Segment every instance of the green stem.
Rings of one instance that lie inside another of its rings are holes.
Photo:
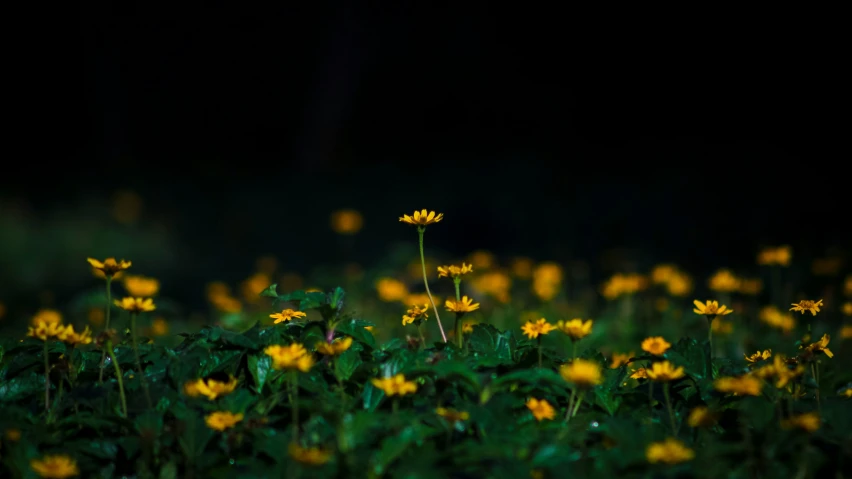
[[[649,379],[647,379],[648,383],[648,387],[649,393],[648,392],[649,405],[650,417],[653,421],[653,412],[654,414],[653,405],[653,382]]]
[[[392,404],[392,414],[395,416],[397,414],[399,405],[399,398],[395,396],[393,399]]]
[[[339,356],[335,356],[333,359],[334,365],[334,373],[337,380],[340,391],[341,401],[341,417],[343,417],[345,410],[345,402],[346,398],[345,391],[342,379],[340,377],[338,365],[339,361]]]
[[[48,348],[48,338],[45,338],[44,343],[43,349],[44,355],[45,377],[45,409],[46,413],[50,413],[50,368]]]
[[[675,423],[675,418],[671,403],[670,394],[669,390],[670,386],[667,381],[664,385],[664,395],[669,416],[671,427],[672,432],[674,436],[677,436],[677,431]]]
[[[420,349],[423,350],[427,347],[425,343],[426,342],[425,337],[423,332],[422,323],[419,323],[417,326],[419,335],[420,337]]]
[[[136,313],[131,313],[131,337],[137,370],[146,399],[147,403],[149,409],[153,408],[153,405],[148,387],[147,380],[144,374],[138,349],[138,346],[136,330],[136,321],[138,314]]]
[[[538,362],[538,367],[542,369],[542,347],[541,343],[542,339],[540,334],[537,338],[537,342]]]
[[[125,393],[123,385],[123,379],[119,364],[113,350],[113,345],[111,340],[107,340],[105,346],[105,352],[109,357],[113,364],[119,388],[120,398],[123,416],[123,417],[127,417],[127,405]]]
[[[708,317],[708,344],[707,367],[707,377],[713,380],[713,367],[712,363],[714,355],[713,349],[712,332],[712,322],[714,318]]]
[[[570,395],[568,407],[566,411],[566,415],[565,420],[566,424],[569,422],[571,417],[572,417],[572,413],[576,396],[576,388],[572,388],[571,395]]]
[[[463,331],[463,327],[462,318],[465,313],[456,313],[455,324],[455,333],[456,337],[457,345],[460,350],[463,349],[464,344]],[[461,302],[460,291],[460,286],[461,278],[457,277],[452,280],[454,281],[456,300]]]
[[[819,378],[818,374],[817,365],[816,361],[811,363],[811,372],[813,377],[816,384],[815,397],[817,401],[818,409],[821,411]]]
[[[572,339],[572,361],[576,359],[577,357],[577,341]]]
[[[583,400],[585,395],[585,390],[582,390],[577,399],[576,404],[575,404],[572,412],[571,413],[571,417],[573,417],[576,415]]]
[[[438,311],[433,298],[428,284],[425,260],[424,247],[424,239],[425,227],[418,227],[419,243],[419,249],[421,261],[424,283],[425,288],[431,304],[444,342],[447,342],[447,338],[441,323]]]
[[[107,275],[105,280],[106,288],[106,300],[105,323],[104,331],[108,330],[110,326],[111,302],[111,286],[112,276]],[[102,386],[103,380],[103,375],[105,366],[106,352],[105,349],[102,353],[101,363],[100,361],[99,379],[98,381]]]
[[[294,443],[298,441],[299,427],[299,418],[298,395],[298,372],[293,370],[291,378],[290,385],[292,389],[292,401],[291,406],[293,427],[292,440]]]
[[[48,415],[48,424],[53,423],[54,419],[54,414],[59,406],[60,402],[61,402],[64,390],[64,381],[60,378],[57,395],[54,401],[54,406]]]

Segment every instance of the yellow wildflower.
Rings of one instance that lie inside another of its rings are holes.
[[[561,366],[559,371],[561,376],[567,381],[581,388],[587,388],[602,383],[602,373],[600,365],[596,362],[582,359],[576,359],[569,363]]]
[[[691,292],[693,288],[692,280],[689,276],[681,272],[677,272],[666,284],[669,294],[680,297],[685,296]]]
[[[643,367],[639,368],[631,371],[630,379],[647,379],[648,377],[648,372],[647,368]]]
[[[131,267],[133,262],[122,259],[119,261],[112,257],[106,259],[102,262],[93,258],[87,258],[88,263],[96,270],[104,274],[104,276],[111,278],[117,274]]]
[[[604,297],[611,300],[623,295],[633,294],[647,287],[648,280],[643,276],[633,273],[627,274],[617,273],[604,283],[602,290]]]
[[[555,326],[547,322],[546,318],[541,318],[534,323],[529,321],[523,326],[522,325],[523,334],[527,335],[529,339],[534,339],[539,337],[539,335],[545,335],[556,329]]]
[[[440,222],[443,218],[443,213],[437,213],[434,211],[429,211],[425,209],[419,211],[415,211],[411,216],[405,215],[399,218],[399,222],[404,222],[409,224],[423,227],[435,223]]]
[[[674,265],[668,264],[659,264],[654,267],[651,273],[651,279],[654,284],[664,284],[670,281],[677,273],[677,269]]]
[[[335,339],[332,343],[320,342],[316,344],[316,351],[322,355],[335,356],[339,356],[350,348],[353,342],[353,338],[349,336]]]
[[[167,321],[161,317],[157,317],[152,321],[150,329],[150,334],[154,336],[163,336],[167,334],[169,330],[169,326]]]
[[[343,209],[332,212],[330,219],[331,229],[336,233],[343,235],[352,235],[360,231],[363,226],[363,217],[359,211],[352,209]]]
[[[774,306],[768,306],[761,309],[759,316],[760,320],[772,327],[782,330],[785,334],[789,334],[796,327],[795,319],[788,313],[783,313]]]
[[[843,314],[847,316],[852,316],[852,302],[845,302],[842,306],[841,310],[842,310]]]
[[[759,252],[757,259],[757,263],[761,265],[773,265],[788,266],[791,260],[792,252],[790,246],[786,245],[782,246],[765,248]]]
[[[462,296],[461,300],[449,299],[445,302],[445,307],[448,311],[452,312],[461,313],[471,312],[479,309],[480,305],[479,303],[473,303],[472,299],[466,296]]]
[[[304,318],[308,315],[304,312],[300,311],[296,311],[292,309],[285,309],[278,313],[274,313],[269,315],[270,318],[274,319],[274,325],[283,322],[290,321],[294,319],[299,319]]]
[[[647,352],[653,355],[660,356],[664,354],[671,346],[664,338],[660,337],[649,337],[644,340],[641,345],[642,350]]]
[[[611,358],[611,362],[609,367],[612,369],[616,369],[621,366],[629,363],[630,359],[635,355],[634,351],[629,353],[613,353]]]
[[[745,395],[760,396],[763,383],[760,379],[749,375],[737,377],[725,377],[719,378],[714,381],[714,386],[717,391],[739,395]]]
[[[422,321],[428,319],[428,304],[424,304],[423,307],[417,305],[413,305],[407,310],[406,314],[402,318],[402,325],[412,324],[416,323],[417,324]]]
[[[792,303],[793,308],[790,308],[790,311],[801,312],[804,314],[804,312],[809,311],[811,312],[812,316],[816,316],[817,313],[820,312],[820,307],[823,306],[823,300],[821,299],[817,301],[807,300],[803,300],[798,303]]]
[[[440,407],[435,409],[436,414],[442,417],[449,422],[452,423],[469,420],[470,416],[468,412]]]
[[[727,335],[733,333],[733,322],[723,320],[720,318],[711,323],[711,328],[712,332],[718,334],[723,335]]]
[[[236,388],[238,380],[233,375],[229,375],[228,380],[222,381],[210,378],[206,379],[202,378],[185,382],[183,390],[185,394],[191,397],[203,396],[212,401],[218,398],[232,393]]]
[[[694,451],[686,446],[680,441],[674,438],[668,438],[661,442],[651,443],[646,450],[646,458],[649,463],[661,463],[671,465],[689,461],[694,459],[695,455]]]
[[[408,290],[405,284],[395,279],[386,277],[379,279],[376,283],[376,290],[381,301],[388,302],[400,301],[407,297],[409,294]]]
[[[402,396],[416,393],[418,387],[416,382],[406,380],[404,374],[398,374],[392,377],[378,378],[370,379],[373,386],[383,391],[388,396]]]
[[[545,399],[529,398],[525,405],[530,410],[537,421],[541,421],[545,419],[551,420],[555,418],[555,410]]]
[[[242,413],[235,414],[228,411],[216,411],[206,416],[205,421],[208,427],[221,432],[234,427],[237,423],[241,422],[244,417]]]
[[[461,266],[451,265],[445,266],[441,266],[437,267],[438,275],[439,278],[444,277],[458,278],[473,271],[472,265],[463,262]]]
[[[272,282],[270,276],[262,272],[258,272],[245,279],[241,284],[241,292],[245,301],[252,304],[255,304],[261,301],[260,293],[270,286]]]
[[[681,378],[685,376],[684,367],[676,367],[668,361],[663,361],[661,362],[654,362],[651,366],[650,370],[646,370],[647,377],[655,382],[670,382]]]
[[[32,326],[38,326],[39,323],[54,324],[58,324],[62,322],[62,317],[61,313],[55,310],[49,309],[42,309],[37,312],[31,319]]]
[[[712,300],[707,300],[705,304],[697,300],[693,301],[695,307],[693,311],[697,314],[704,315],[710,320],[714,319],[718,315],[727,315],[732,313],[733,311],[729,309],[724,305],[719,305],[718,301]]]
[[[730,271],[726,269],[721,269],[714,274],[709,281],[710,290],[711,289],[718,292],[733,292],[739,289],[740,280]]]
[[[495,260],[494,255],[490,252],[482,250],[477,250],[472,253],[468,256],[468,260],[475,268],[484,270],[490,268],[495,265]]]
[[[590,319],[584,322],[582,319],[573,319],[569,321],[559,320],[556,325],[556,329],[561,331],[573,340],[579,340],[589,335],[592,331],[593,321]]]
[[[52,323],[40,322],[37,326],[28,328],[27,337],[31,337],[46,341],[52,338],[57,338],[65,333],[65,326],[60,323]]]
[[[767,349],[762,352],[758,351],[751,355],[744,354],[745,360],[750,363],[755,363],[764,360],[769,359],[772,355],[771,349]]]
[[[332,455],[330,451],[314,447],[305,448],[295,443],[290,443],[288,447],[288,453],[291,458],[302,464],[310,466],[319,466],[325,464],[331,459]]]
[[[31,469],[40,477],[54,479],[63,479],[72,477],[80,474],[76,461],[72,458],[66,455],[47,455],[39,459],[32,459],[30,462]]]
[[[782,421],[782,427],[787,428],[797,428],[811,433],[816,431],[820,428],[821,422],[819,414],[815,412],[809,412],[802,414],[793,416],[787,419]]]
[[[712,412],[705,406],[697,406],[690,411],[687,421],[689,426],[694,428],[699,427],[709,427],[714,425],[719,417],[716,414]]]
[[[512,281],[508,274],[500,270],[493,270],[480,275],[476,277],[471,281],[471,285],[476,291],[487,294],[492,296],[502,303],[508,303],[510,299],[509,293],[512,285]]]
[[[129,275],[122,278],[122,281],[125,289],[131,297],[150,297],[156,295],[161,285],[157,279],[134,275]]]
[[[304,372],[309,371],[314,363],[313,357],[309,355],[303,345],[295,343],[286,346],[276,345],[269,346],[264,349],[264,353],[272,358],[273,362],[273,368],[277,370],[298,370]]]
[[[511,268],[512,274],[517,277],[523,279],[528,279],[532,277],[534,263],[532,259],[524,257],[521,257],[512,259]]]
[[[827,347],[829,343],[830,339],[830,335],[824,334],[819,341],[809,344],[805,349],[811,353],[814,354],[821,352],[825,354],[829,358],[833,358],[833,354]]]
[[[74,331],[73,325],[68,325],[63,332],[58,335],[57,338],[69,345],[86,345],[92,343],[93,339],[92,336],[92,332],[87,325],[83,331],[78,333]]]
[[[756,295],[760,293],[763,287],[763,282],[759,279],[741,279],[739,287],[739,292],[743,294],[750,295]]]
[[[463,323],[463,331],[462,329],[463,334],[468,334],[473,332],[473,328],[476,323],[471,321],[467,321]]]
[[[765,365],[755,370],[753,374],[757,377],[765,379],[775,379],[775,388],[784,388],[794,379],[804,373],[804,366],[797,364],[792,370],[788,365],[788,359],[782,354],[778,354],[773,357],[772,364]]]
[[[125,297],[120,300],[114,300],[114,304],[120,308],[133,313],[137,313],[154,311],[156,308],[152,298],[130,297]]]
[[[840,338],[843,339],[852,339],[852,325],[843,325],[840,331]]]

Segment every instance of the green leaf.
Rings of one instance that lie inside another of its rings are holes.
[[[540,368],[529,370],[522,370],[514,371],[499,377],[490,384],[490,388],[496,391],[502,388],[506,388],[514,384],[524,383],[540,387],[554,387],[558,390],[564,391],[568,386],[565,380],[557,373],[549,369]]]
[[[313,348],[318,343],[325,342],[326,339],[325,332],[323,325],[318,322],[309,322],[303,329],[301,333],[300,342],[302,344],[309,349]]]
[[[338,378],[343,381],[347,381],[362,363],[359,353],[353,349],[349,349],[335,359],[334,358],[335,364],[334,368]]]
[[[237,347],[247,349],[255,350],[259,349],[259,345],[244,335],[236,332],[226,330],[219,327],[207,327],[208,337],[211,342],[225,346]]]
[[[238,389],[220,400],[220,410],[226,410],[235,413],[245,413],[253,404],[257,402],[257,398],[251,392],[246,389]]]
[[[268,377],[272,371],[272,362],[271,357],[265,354],[254,354],[248,356],[247,361],[248,369],[254,383],[254,390],[259,394],[261,393]]]
[[[369,412],[374,412],[382,400],[385,396],[385,393],[381,390],[373,386],[371,382],[368,382],[365,386],[362,392],[363,408]]]
[[[344,305],[345,291],[341,287],[337,287],[328,295],[327,304],[332,308],[337,311],[341,311]]]
[[[707,357],[704,345],[693,339],[687,338],[683,338],[664,354],[665,358],[672,362],[675,366],[680,366],[684,367],[686,373],[698,380],[706,377],[707,367]]]
[[[595,402],[611,416],[614,416],[623,399],[619,392],[620,387],[626,375],[626,365],[615,369],[608,368],[603,370],[603,383],[594,389],[595,397]]]
[[[182,432],[178,438],[178,442],[185,457],[191,462],[197,461],[202,455],[207,445],[214,436],[215,431],[207,427],[205,421],[194,411],[188,409],[182,410],[176,407],[174,411],[181,424]]]
[[[31,371],[27,374],[23,374],[14,378],[0,382],[0,402],[12,402],[24,399],[43,391],[45,387],[44,376]]]
[[[453,380],[458,379],[469,389],[475,393],[481,392],[481,385],[477,375],[466,363],[456,360],[443,360],[432,366],[414,369],[409,372],[409,376],[413,377],[420,375],[433,375],[438,379]]]
[[[261,292],[260,295],[262,297],[278,298],[277,287],[277,283],[273,283]]]
[[[379,476],[383,475],[387,470],[389,466],[418,441],[422,440],[429,431],[428,427],[415,423],[403,429],[400,433],[395,436],[388,437],[383,440],[379,449],[371,458],[371,471]]]
[[[367,326],[372,326],[372,323],[358,319],[349,319],[347,320],[342,320],[336,324],[335,331],[350,336],[355,340],[374,348],[376,347],[375,339],[372,333],[364,328]]]
[[[178,469],[177,465],[175,461],[169,461],[161,467],[159,474],[158,479],[177,479],[178,475]]]
[[[137,431],[140,435],[148,437],[157,437],[161,435],[164,425],[164,419],[162,413],[155,411],[146,411],[139,415],[134,422]]]
[[[307,293],[305,299],[299,302],[299,309],[302,311],[306,311],[312,309],[317,309],[327,304],[327,297],[325,293],[317,292],[311,292]]]

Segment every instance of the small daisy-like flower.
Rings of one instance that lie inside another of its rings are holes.
[[[404,215],[398,219],[400,222],[404,222],[409,224],[423,227],[435,223],[440,222],[443,218],[443,213],[438,213],[424,209],[420,211],[416,211],[411,215]]]
[[[152,298],[130,297],[125,297],[120,300],[115,300],[114,304],[120,308],[133,313],[138,313],[154,311],[156,308]]]
[[[823,306],[823,300],[821,299],[817,301],[807,300],[803,300],[798,303],[792,303],[793,308],[790,308],[790,311],[801,312],[804,314],[804,312],[809,311],[814,317],[820,311],[820,307]]]
[[[694,306],[695,304],[694,312],[697,314],[704,315],[711,320],[718,315],[727,315],[732,313],[733,311],[729,309],[724,305],[719,305],[718,301],[712,300],[707,300],[705,304],[698,300],[694,300]]]
[[[681,378],[685,376],[684,367],[676,367],[668,361],[662,361],[653,363],[650,370],[646,370],[647,377],[655,382],[670,382]]]
[[[665,441],[652,443],[646,448],[646,459],[651,463],[662,463],[671,465],[689,461],[694,459],[695,455],[694,451],[686,446],[680,441],[674,438],[667,438]]]
[[[555,410],[545,399],[529,398],[525,405],[530,410],[537,421],[541,421],[545,419],[551,420],[555,418]]]
[[[221,381],[212,378],[192,380],[185,383],[183,389],[185,394],[191,397],[203,396],[212,401],[220,397],[230,394],[236,389],[238,381],[233,375],[229,375],[227,380]]]
[[[112,257],[102,261],[92,258],[87,258],[88,263],[96,270],[102,272],[107,277],[111,278],[117,274],[131,267],[133,262],[122,259],[119,261]]]
[[[647,352],[653,355],[660,356],[664,354],[671,346],[664,338],[660,337],[649,337],[643,341],[641,346],[642,350]]]
[[[416,393],[418,387],[416,382],[412,381],[407,381],[403,374],[398,374],[394,376],[382,378],[374,378],[370,380],[373,386],[383,391],[388,396],[402,396]]]
[[[545,335],[557,328],[548,322],[545,318],[541,318],[535,322],[528,321],[522,327],[523,332],[529,339],[533,339],[537,338],[541,335]]]
[[[30,461],[30,468],[40,477],[54,479],[64,479],[79,475],[79,470],[76,461],[68,455],[48,455],[38,459],[34,459]]]
[[[445,266],[441,266],[437,267],[438,275],[439,278],[444,277],[458,278],[464,275],[469,273],[473,271],[473,266],[469,264],[463,262],[461,266],[451,265]]]
[[[402,318],[402,324],[404,325],[416,323],[417,325],[421,321],[428,319],[428,304],[425,304],[421,307],[417,305],[413,305]]]
[[[227,429],[233,428],[237,423],[241,422],[244,417],[242,413],[235,414],[228,411],[216,411],[205,417],[205,421],[208,427],[221,432]]]
[[[602,379],[602,373],[600,365],[596,362],[582,359],[577,359],[560,367],[560,375],[567,381],[581,388],[587,388],[601,383]]]
[[[314,364],[313,358],[306,350],[302,344],[294,343],[286,346],[276,345],[269,346],[264,349],[264,353],[272,358],[273,362],[273,368],[277,370],[298,370],[307,373]]]
[[[764,360],[769,359],[772,355],[771,349],[767,349],[762,352],[758,351],[751,355],[744,354],[745,360],[750,363],[755,363]]]
[[[634,355],[634,351],[629,353],[613,353],[611,358],[611,362],[609,366],[610,369],[616,369],[623,365],[628,364],[630,360]]]
[[[631,371],[631,375],[629,377],[632,379],[647,379],[648,377],[648,371],[645,367],[641,367],[639,368]]]
[[[567,321],[559,320],[556,325],[556,329],[558,329],[575,341],[583,338],[589,335],[592,331],[593,321],[590,319],[584,322],[582,319],[574,319]]]
[[[828,349],[828,345],[830,340],[830,335],[824,334],[819,341],[812,343],[805,348],[808,351],[812,353],[817,353],[821,352],[825,354],[828,358],[833,358],[833,353]]]
[[[469,413],[464,411],[457,411],[457,410],[440,407],[435,410],[436,414],[442,417],[450,423],[454,423],[468,420],[470,417]]]
[[[291,458],[302,464],[310,466],[319,466],[325,464],[331,459],[332,455],[330,451],[314,447],[302,447],[296,443],[291,443],[288,447],[288,453]]]
[[[349,349],[353,342],[353,337],[347,337],[335,339],[332,343],[322,342],[316,343],[316,351],[322,355],[333,356],[338,356]]]
[[[479,303],[473,303],[472,299],[466,296],[462,296],[461,300],[450,299],[446,300],[445,305],[446,309],[451,312],[462,313],[471,312],[479,309],[480,305]]]
[[[269,317],[274,319],[274,325],[282,322],[290,321],[294,319],[300,319],[306,317],[306,313],[301,311],[296,311],[292,309],[285,309],[278,313],[269,314]]]

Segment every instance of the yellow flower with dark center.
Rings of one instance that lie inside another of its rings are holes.
[[[646,458],[649,463],[661,463],[669,465],[677,464],[689,461],[694,459],[695,455],[694,451],[686,446],[680,441],[674,438],[668,438],[663,441],[652,443],[646,448]]]
[[[546,419],[551,420],[555,418],[555,410],[549,402],[543,399],[529,398],[525,405],[530,410],[537,421],[541,421]]]
[[[133,262],[122,259],[119,261],[112,257],[106,259],[102,262],[93,258],[87,258],[88,263],[96,270],[101,272],[107,277],[113,277],[117,274],[131,267]]]
[[[236,388],[238,380],[233,375],[229,375],[228,381],[221,381],[210,378],[206,379],[202,378],[195,380],[187,381],[184,385],[184,393],[191,397],[203,396],[212,401],[218,398],[232,393]]]
[[[398,374],[394,376],[382,378],[374,378],[370,380],[373,386],[383,391],[388,396],[402,396],[416,393],[418,387],[416,382],[406,380],[404,374]]]
[[[732,272],[726,269],[723,269],[716,272],[709,281],[709,285],[711,290],[719,292],[734,292],[739,289],[740,279],[734,276]]]
[[[449,422],[452,423],[469,420],[470,416],[468,412],[462,411],[458,411],[454,409],[440,407],[435,409],[436,414],[442,417]]]
[[[759,252],[757,259],[757,263],[761,265],[773,265],[788,266],[791,260],[792,254],[791,247],[787,245],[782,246],[765,248]]]
[[[461,300],[449,299],[445,302],[445,307],[447,311],[459,313],[465,313],[474,311],[480,308],[480,303],[473,303],[472,299],[466,296],[462,296]]]
[[[820,428],[821,422],[819,414],[815,412],[810,412],[793,416],[781,422],[783,428],[793,428],[800,429],[811,433],[816,431]]]
[[[790,311],[801,312],[803,313],[807,311],[811,312],[812,316],[816,316],[817,313],[820,312],[820,307],[823,306],[823,300],[821,299],[817,301],[807,300],[803,300],[798,303],[792,303],[793,308],[790,308]]]
[[[763,285],[762,281],[759,279],[741,279],[739,287],[739,292],[743,294],[750,295],[757,295],[762,291]]]
[[[381,278],[376,283],[376,289],[380,300],[387,302],[399,301],[404,299],[410,294],[404,283],[392,278]]]
[[[445,266],[441,266],[437,267],[438,275],[439,278],[444,277],[458,278],[473,271],[472,265],[463,262],[461,266],[451,265]]]
[[[707,300],[705,304],[697,300],[693,301],[695,307],[693,311],[697,314],[704,315],[710,320],[714,319],[718,315],[727,315],[732,313],[733,311],[729,309],[724,305],[719,305],[718,301],[712,300]]]
[[[768,380],[775,379],[775,387],[780,389],[785,387],[794,379],[800,376],[804,373],[804,366],[794,361],[792,363],[796,365],[792,368],[789,367],[790,361],[782,354],[778,354],[773,357],[772,364],[765,365],[755,370],[753,374],[757,377]]]
[[[86,345],[92,343],[93,339],[92,336],[92,332],[87,325],[83,331],[78,333],[74,331],[73,325],[68,325],[56,338],[71,346],[80,345]]]
[[[653,355],[660,356],[664,354],[671,346],[663,337],[649,337],[644,340],[641,345],[642,350],[647,352]]]
[[[62,322],[62,317],[61,313],[55,310],[49,309],[42,309],[37,312],[31,319],[31,326],[38,326],[39,323],[58,324]]]
[[[302,447],[296,443],[290,443],[288,447],[288,453],[291,458],[302,464],[310,466],[319,466],[328,462],[332,458],[332,453],[327,450],[315,447]]]
[[[264,349],[264,353],[272,358],[273,362],[273,368],[277,370],[298,370],[304,372],[308,372],[314,364],[313,358],[301,344],[295,343],[286,346],[276,345],[269,346]]]
[[[221,432],[234,427],[238,423],[242,421],[245,416],[241,413],[234,414],[228,411],[216,411],[206,416],[205,421],[207,426],[211,429],[216,430]]]
[[[150,297],[155,295],[159,292],[160,284],[157,279],[141,276],[130,275],[123,277],[122,281],[125,289],[131,297]]]
[[[541,335],[545,335],[557,328],[548,322],[545,318],[541,318],[534,322],[528,321],[522,328],[523,332],[529,339],[533,339],[537,338]]]
[[[723,335],[730,335],[733,331],[733,323],[730,321],[726,321],[720,318],[719,318],[711,323],[711,329],[713,333]]]
[[[120,300],[114,300],[114,304],[120,308],[133,313],[138,313],[154,311],[156,308],[152,298],[129,297],[125,297]]]
[[[47,455],[39,459],[32,459],[30,462],[31,469],[40,477],[54,479],[64,479],[79,475],[79,470],[76,461],[72,458],[66,455]]]
[[[668,361],[663,361],[661,362],[656,362],[651,365],[651,368],[646,370],[647,377],[653,381],[658,382],[670,382],[681,378],[685,376],[684,367],[676,367]]]
[[[31,337],[46,341],[52,338],[57,338],[65,333],[66,327],[60,323],[52,323],[40,322],[34,327],[28,327],[27,337]]]
[[[633,370],[631,370],[631,374],[628,378],[635,379],[647,379],[648,377],[648,369],[644,367],[640,367],[640,368]]]
[[[363,216],[357,210],[351,209],[343,209],[335,211],[331,214],[330,221],[331,229],[336,233],[343,235],[351,235],[355,234],[361,230],[363,226]]]
[[[425,226],[439,222],[443,219],[443,213],[437,213],[434,211],[430,211],[423,209],[420,211],[415,211],[411,216],[405,215],[399,218],[399,221],[418,226]]]
[[[714,388],[720,392],[741,395],[745,395],[760,396],[763,384],[761,380],[753,376],[746,375],[738,377],[725,377],[719,378],[714,381]]]
[[[573,319],[569,321],[558,320],[555,328],[561,331],[575,341],[583,338],[589,335],[592,331],[593,321],[590,319],[584,322],[582,319]]]
[[[404,325],[416,323],[418,324],[422,321],[428,319],[428,304],[424,304],[423,307],[416,305],[412,305],[410,309],[408,309],[406,314],[402,318],[402,324]]]
[[[697,406],[690,411],[687,421],[688,425],[693,428],[700,427],[710,427],[716,424],[718,417],[718,415],[712,412],[705,406]]]
[[[273,324],[276,324],[287,321],[304,318],[308,315],[301,311],[296,311],[292,309],[285,309],[278,313],[269,314],[269,317],[275,320]]]
[[[630,360],[635,355],[634,351],[629,353],[613,353],[611,358],[611,362],[609,367],[612,369],[616,369],[623,365],[628,364]]]
[[[772,355],[771,349],[767,349],[762,352],[758,351],[751,355],[744,354],[745,360],[750,363],[755,363],[764,360],[769,359]]]
[[[833,353],[828,349],[828,345],[830,340],[830,336],[828,334],[824,334],[819,341],[812,343],[806,347],[806,350],[814,354],[821,352],[825,354],[829,358],[833,358]]]
[[[353,342],[353,337],[336,338],[332,343],[320,342],[316,344],[316,351],[322,355],[335,356],[339,356],[350,348]]]
[[[602,382],[602,373],[600,365],[596,362],[582,359],[576,359],[570,363],[561,366],[559,373],[564,379],[580,388],[589,388]]]

